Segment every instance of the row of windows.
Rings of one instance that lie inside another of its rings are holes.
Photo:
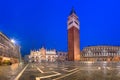
[[[101,51],[84,51],[81,53],[120,53],[120,51],[110,51],[104,50],[106,51],[103,50]]]
[[[118,50],[95,50],[97,51],[93,50],[88,50],[90,51],[82,51],[82,53],[120,53],[120,50],[116,51]]]
[[[82,56],[120,56],[120,53],[84,53],[86,54],[82,54]]]
[[[85,49],[82,51],[94,50],[120,50],[120,48],[87,48],[89,49]]]

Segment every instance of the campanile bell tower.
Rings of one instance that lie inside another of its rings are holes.
[[[72,9],[68,18],[67,26],[69,27],[67,27],[68,33],[68,60],[71,61],[76,61],[80,60],[80,39],[79,34],[80,26],[79,28],[80,23],[78,19],[78,15],[77,17],[76,13],[74,9]]]

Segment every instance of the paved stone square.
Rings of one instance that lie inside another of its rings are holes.
[[[12,64],[14,65],[11,65],[7,66],[9,65],[0,66],[0,80],[14,80],[14,79],[21,71],[25,66],[25,64]]]
[[[2,70],[0,70],[0,72],[3,71],[3,74],[0,73],[0,78],[1,78],[0,80],[120,80],[120,63],[116,63],[112,62],[113,63],[101,62],[94,63],[90,62],[70,62],[66,61],[68,62],[60,62],[50,63],[52,62],[46,63],[30,63],[23,66],[22,66],[21,70],[20,68],[16,68],[19,70],[16,72],[14,72],[14,76],[13,74],[12,76],[13,72],[10,68],[10,67],[5,66],[7,67],[5,72]],[[8,74],[8,76],[5,75]],[[4,66],[3,68],[5,68]],[[0,69],[2,69],[1,67]],[[7,71],[8,70],[10,71]]]

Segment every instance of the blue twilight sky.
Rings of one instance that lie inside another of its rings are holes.
[[[22,54],[29,54],[30,49],[38,49],[43,45],[48,49],[52,49],[54,48],[59,51],[67,51],[67,18],[73,6],[80,20],[80,39],[81,51],[84,47],[92,45],[120,45],[120,34],[119,36],[120,30],[120,1],[118,0],[1,0],[0,3],[0,31],[6,34],[8,37],[16,39],[21,46],[22,50]]]

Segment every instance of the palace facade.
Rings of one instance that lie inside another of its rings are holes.
[[[118,46],[89,46],[91,47],[86,47],[82,50],[81,54],[82,52],[81,59],[83,61],[120,61],[120,47]]]
[[[0,56],[2,60],[2,61],[7,60],[8,60],[13,63],[18,62],[19,62],[20,52],[20,47],[17,45],[11,42],[11,40],[5,35],[1,32],[0,33]]]
[[[30,53],[29,58],[29,62],[47,62],[45,61],[51,62],[55,62],[57,58],[56,50],[55,49],[51,50],[48,50],[43,47],[42,48],[36,51],[32,50]]]

